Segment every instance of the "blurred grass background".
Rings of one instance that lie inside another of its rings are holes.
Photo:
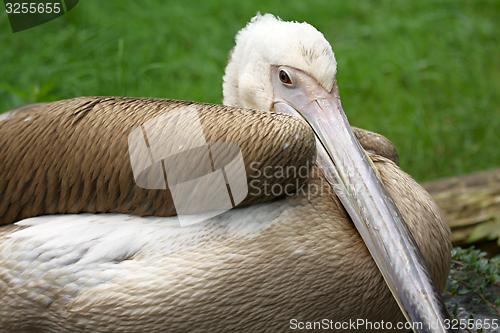
[[[496,0],[402,1],[263,1],[154,1],[84,0],[64,17],[19,33],[12,34],[5,13],[0,14],[0,112],[22,104],[88,95],[152,96],[220,103],[223,70],[236,33],[257,11],[273,13],[287,20],[307,21],[317,27],[333,45],[339,68],[338,78],[343,104],[352,124],[382,133],[394,141],[400,152],[402,168],[421,181],[500,166],[500,47],[499,42],[500,2]]]

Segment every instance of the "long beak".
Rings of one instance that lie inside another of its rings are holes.
[[[292,107],[285,102],[275,102],[275,111],[300,116],[309,123],[316,135],[318,155],[317,162],[350,216],[407,320],[414,323],[415,332],[445,332],[443,310],[444,306],[430,279],[422,257],[397,208],[384,188],[377,176],[372,163],[356,139],[342,108],[336,87],[329,93],[315,94],[308,104]]]

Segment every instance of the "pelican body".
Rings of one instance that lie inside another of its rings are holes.
[[[210,217],[199,223],[183,226],[178,223],[170,191],[140,189],[134,177],[126,148],[130,129],[142,126],[153,115],[174,112],[185,104],[179,101],[112,98],[80,98],[52,103],[14,112],[0,123],[0,138],[6,144],[0,154],[8,163],[0,172],[8,178],[0,188],[17,198],[0,207],[4,225],[0,231],[0,332],[185,332],[227,331],[254,332],[283,332],[307,326],[306,322],[362,320],[366,322],[390,322],[394,331],[408,331],[408,327],[396,327],[406,320],[371,255],[329,180],[326,170],[317,163],[315,135],[304,123],[290,116],[276,114],[276,104],[289,101],[290,96],[273,89],[271,65],[282,65],[297,69],[315,79],[324,91],[331,91],[335,85],[336,64],[330,46],[319,32],[307,24],[284,22],[267,15],[256,17],[239,33],[224,80],[224,107],[188,103],[200,117],[208,144],[218,141],[236,143],[241,149],[246,170],[256,160],[260,166],[306,166],[306,175],[302,175],[293,196],[252,194],[235,208]],[[449,231],[439,210],[427,192],[397,166],[395,150],[383,136],[357,129],[355,133],[365,150],[371,164],[414,240],[430,278],[440,291],[444,288],[450,261]],[[32,131],[44,155],[8,139],[13,131],[28,141]],[[277,177],[266,181],[287,185],[293,177]],[[248,180],[263,181],[262,172],[247,172]],[[189,163],[180,167],[196,171],[201,163]],[[29,166],[33,165],[31,175],[15,171]],[[77,155],[70,148],[75,144],[82,149]],[[34,193],[35,202],[30,206],[28,193]],[[359,326],[359,331],[373,331],[369,326]],[[181,118],[177,125],[190,131]],[[262,37],[271,31],[275,32],[268,40]],[[50,154],[60,154],[56,163]],[[301,113],[307,105],[295,107]],[[286,43],[289,34],[295,42]],[[36,164],[36,155],[44,163]],[[12,225],[7,223],[26,218]]]

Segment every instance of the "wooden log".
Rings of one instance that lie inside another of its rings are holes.
[[[461,245],[496,240],[500,247],[500,168],[497,169],[475,173],[463,176],[452,177],[426,183],[422,184],[430,193],[445,214],[452,232],[452,240],[454,244]]]

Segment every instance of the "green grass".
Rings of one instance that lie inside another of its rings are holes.
[[[472,317],[484,317],[499,318],[500,314],[500,255],[490,258],[488,258],[486,253],[472,247],[466,249],[457,247],[452,250],[452,258],[450,272],[448,278],[446,291],[444,293],[444,297],[449,310],[454,318],[462,317],[472,315]]]
[[[499,41],[500,3],[496,1],[328,1],[223,1],[219,2],[84,0],[66,16],[27,31],[11,34],[5,14],[0,14],[0,112],[25,103],[60,99],[83,95],[110,95],[155,96],[220,103],[223,70],[236,33],[257,11],[274,13],[288,20],[306,20],[321,30],[332,44],[339,64],[338,79],[344,106],[352,124],[383,133],[395,142],[400,152],[402,167],[420,181],[500,166],[499,134],[500,130],[500,45]]]

